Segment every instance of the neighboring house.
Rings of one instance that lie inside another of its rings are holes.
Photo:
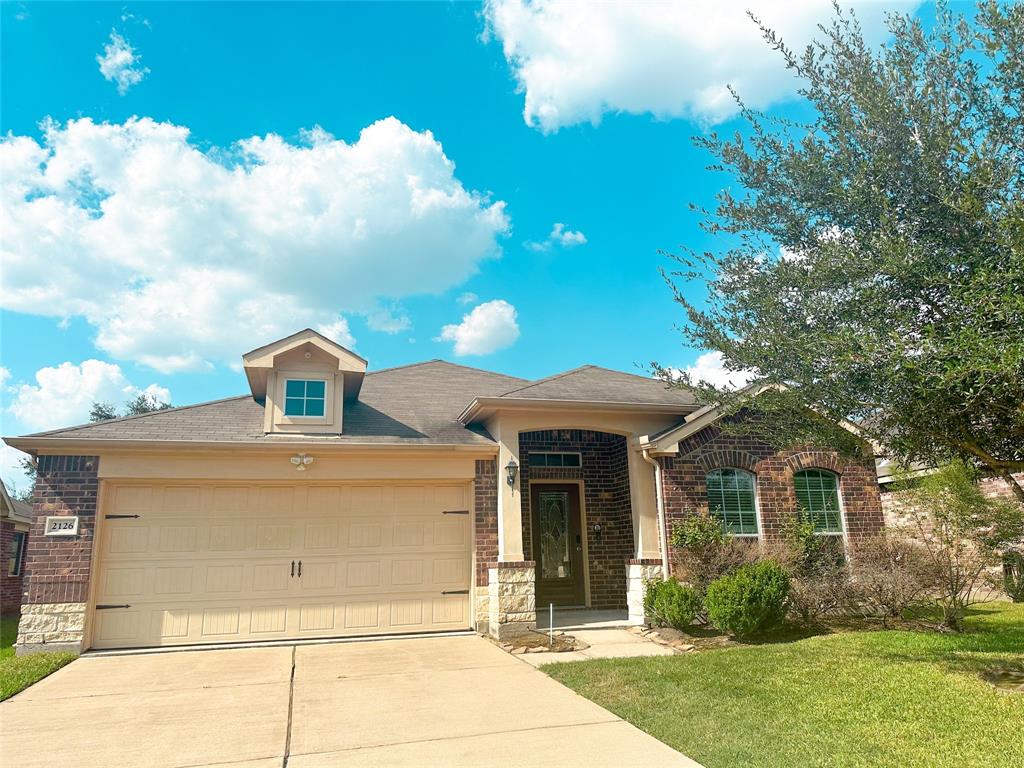
[[[914,529],[916,524],[897,487],[901,479],[911,479],[927,475],[934,471],[934,467],[920,462],[915,462],[901,472],[898,463],[884,456],[880,456],[875,460],[883,510],[886,525],[893,528]],[[1001,498],[1012,501],[1017,499],[1008,481],[1000,477],[984,476],[979,481],[979,487],[984,495],[994,498]],[[1013,478],[1018,485],[1024,487],[1024,473],[1014,473]]]
[[[534,382],[436,360],[368,373],[364,359],[308,329],[242,356],[250,392],[244,396],[7,440],[38,458],[36,510],[18,652],[50,647],[109,648],[475,629],[501,638],[533,624],[537,607],[550,604],[618,610],[641,622],[643,579],[661,574],[667,522],[708,505],[735,533],[770,536],[802,500],[825,535],[844,536],[879,530],[882,523],[872,455],[851,462],[826,452],[777,451],[752,440],[721,435],[712,409],[700,407],[691,393],[642,376],[587,366]]]
[[[0,547],[5,556],[0,577],[0,616],[18,615],[21,606],[23,573],[29,530],[32,520],[32,505],[11,497],[5,485],[0,482]]]

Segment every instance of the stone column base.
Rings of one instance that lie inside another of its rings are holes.
[[[635,625],[643,625],[647,623],[643,605],[646,582],[662,579],[662,563],[658,560],[641,560],[633,559],[626,562],[626,581],[628,616],[629,623]]]
[[[85,603],[40,603],[40,604],[22,604],[18,630],[16,652],[18,656],[45,651],[49,652],[62,651],[80,653],[83,645],[86,607]]]
[[[486,585],[482,586],[475,586],[473,594],[473,607],[475,619],[475,625],[476,631],[480,634],[487,635],[489,631],[490,611],[489,613],[490,597],[489,586]]]
[[[532,560],[512,563],[497,563],[496,567],[489,569],[488,631],[491,636],[503,641],[532,630],[536,628],[535,569]]]

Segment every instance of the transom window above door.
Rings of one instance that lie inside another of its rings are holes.
[[[285,394],[284,415],[291,417],[324,417],[326,410],[326,384],[325,380],[303,379],[288,379],[285,383]]]
[[[723,532],[734,535],[751,536],[758,536],[754,475],[742,470],[731,468],[712,470],[706,477],[706,486],[710,515],[720,521]]]
[[[545,452],[529,452],[529,464],[533,467],[567,467],[576,468],[581,467],[581,453]]]

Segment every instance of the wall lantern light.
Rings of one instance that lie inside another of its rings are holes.
[[[516,462],[514,457],[509,459],[509,463],[504,467],[507,474],[507,482],[510,487],[514,487],[519,467]]]
[[[307,454],[298,454],[291,457],[290,461],[296,467],[297,471],[305,471],[308,465],[313,464],[314,458]]]

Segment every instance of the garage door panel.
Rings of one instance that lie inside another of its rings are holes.
[[[114,487],[106,513],[139,517],[104,519],[99,542],[96,603],[132,606],[93,611],[93,644],[98,647],[125,647],[424,631],[470,626],[471,518],[464,514],[443,514],[465,510],[470,492],[465,484],[246,486],[220,483],[180,485],[153,484]]]

